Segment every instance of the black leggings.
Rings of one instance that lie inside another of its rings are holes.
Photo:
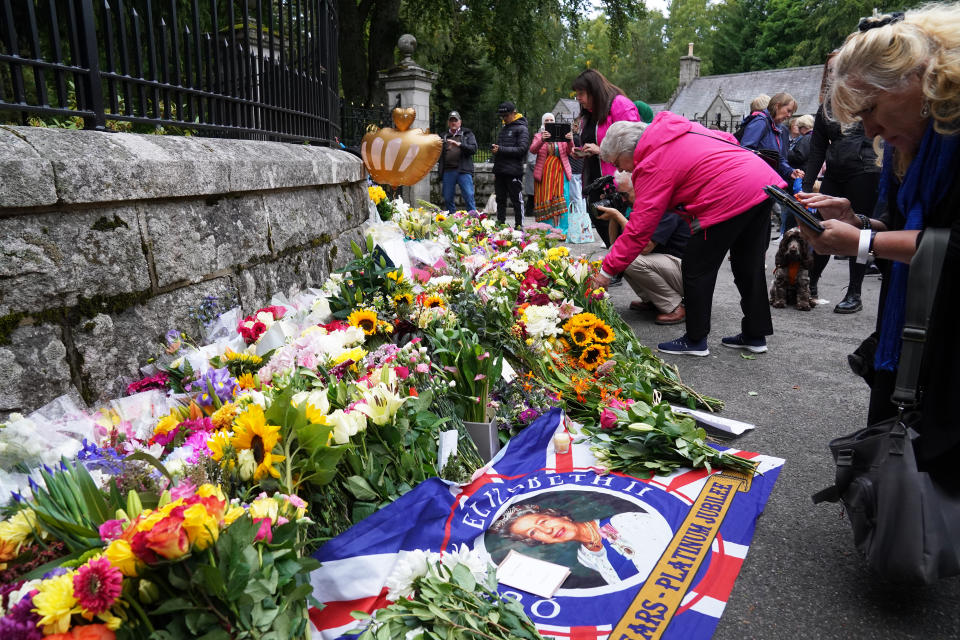
[[[877,192],[880,173],[862,173],[843,181],[834,179],[828,176],[823,179],[820,189],[820,193],[849,199],[854,212],[868,217],[872,217],[877,197]],[[866,270],[866,265],[857,263],[855,257],[849,257],[849,277],[847,293],[860,295],[863,280]],[[810,275],[810,286],[816,290],[820,278],[830,259],[830,255],[821,255],[814,252],[814,265]]]
[[[765,247],[769,240],[770,218],[772,203],[770,198],[732,218],[692,234],[684,254],[681,267],[683,278],[687,336],[695,342],[709,335],[713,295],[719,270],[729,249],[734,281],[741,297],[741,308],[744,315],[741,324],[742,333],[747,337],[756,338],[771,335],[773,331],[764,270]]]

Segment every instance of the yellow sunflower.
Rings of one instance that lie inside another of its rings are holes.
[[[267,424],[262,407],[251,403],[245,413],[238,416],[235,421],[235,434],[230,442],[237,451],[248,449],[251,450],[257,465],[252,478],[256,481],[268,474],[276,478],[280,476],[279,471],[272,466],[278,462],[285,460],[285,456],[274,454],[273,450],[280,441],[280,426]]]
[[[582,348],[592,341],[592,332],[589,327],[572,327],[569,333],[574,344]]]
[[[607,344],[615,340],[615,335],[611,327],[602,321],[600,321],[591,327],[594,339],[597,342]]]
[[[609,358],[610,350],[606,345],[600,344],[591,344],[585,349],[578,359],[578,363],[585,369],[589,371],[593,371]]]
[[[348,318],[348,323],[352,326],[357,327],[362,329],[366,335],[371,335],[376,332],[378,317],[376,312],[369,309],[358,309],[350,314]]]
[[[442,297],[436,295],[432,295],[427,297],[424,301],[423,306],[426,308],[434,308],[436,307],[445,308],[445,303]]]
[[[409,305],[413,305],[413,297],[411,293],[401,293],[393,296],[393,301],[396,307],[402,304]]]

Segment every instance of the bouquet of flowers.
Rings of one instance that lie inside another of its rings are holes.
[[[412,640],[430,638],[483,638],[489,640],[537,639],[542,638],[517,601],[499,594],[494,568],[465,546],[459,550],[442,554],[417,550],[406,553],[387,580],[387,600],[394,602],[371,615],[353,611],[354,618],[368,621],[368,626],[357,640]]]

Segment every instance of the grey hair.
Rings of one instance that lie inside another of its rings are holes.
[[[628,154],[632,155],[645,129],[648,125],[642,122],[619,121],[612,124],[607,131],[600,145],[600,156],[604,161],[613,162],[620,154]]]
[[[522,542],[529,546],[535,546],[545,544],[524,535],[513,534],[510,530],[515,521],[526,515],[539,514],[566,518],[572,522],[576,522],[570,513],[564,510],[551,508],[546,508],[536,504],[518,504],[508,508],[489,529],[490,533],[495,533],[506,539]]]
[[[802,127],[808,129],[813,129],[815,122],[815,120],[813,116],[809,114],[805,114],[796,118],[795,121],[798,127]]]

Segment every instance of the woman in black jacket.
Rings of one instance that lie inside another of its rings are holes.
[[[817,112],[810,140],[810,148],[806,163],[802,191],[810,192],[817,177],[822,164],[826,161],[826,168],[820,188],[820,193],[849,199],[855,211],[871,213],[876,202],[880,169],[874,149],[872,139],[865,136],[863,125],[858,123],[854,129],[845,132],[839,123],[826,118],[822,104]],[[844,314],[856,313],[862,310],[861,288],[866,269],[866,264],[858,264],[852,257],[849,261],[849,277],[846,295],[834,308],[834,312]],[[810,276],[811,295],[818,297],[818,280],[829,261],[830,255],[814,254],[814,267]]]

